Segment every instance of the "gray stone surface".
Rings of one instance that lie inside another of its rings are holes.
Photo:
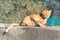
[[[0,40],[60,40],[60,27],[50,27],[42,28],[38,27],[34,28],[30,27],[32,28],[26,27],[25,29],[21,28],[22,26],[18,27],[13,27],[7,34],[3,36],[2,34],[6,28],[3,27],[2,29],[0,26]]]

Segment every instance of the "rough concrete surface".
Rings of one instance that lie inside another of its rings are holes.
[[[13,27],[8,33],[3,36],[2,34],[6,28],[3,27],[2,29],[0,26],[0,40],[60,40],[60,30],[57,30],[60,28],[48,28],[50,27],[42,28],[37,27],[39,28],[29,28],[25,29],[18,27]],[[56,29],[56,30],[55,31],[55,29]]]

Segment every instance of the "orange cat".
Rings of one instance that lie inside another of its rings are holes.
[[[20,25],[27,26],[25,25],[29,26],[33,26],[31,27],[36,26],[44,27],[46,23],[47,20],[51,14],[51,10],[42,10],[42,13],[38,14],[33,14],[26,16],[23,20]]]
[[[51,14],[51,10],[42,10],[42,13],[38,14],[32,14],[25,17],[20,24],[18,23],[14,23],[9,26],[11,27],[8,27],[4,33],[3,34],[3,35],[7,33],[14,25],[25,26],[32,26],[30,27],[36,26],[45,27],[46,22],[49,17]]]

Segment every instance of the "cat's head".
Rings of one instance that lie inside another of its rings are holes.
[[[52,10],[50,10],[42,9],[42,13],[44,17],[48,18],[51,14]]]

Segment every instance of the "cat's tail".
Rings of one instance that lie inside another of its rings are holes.
[[[12,24],[4,31],[2,35],[5,35],[10,29],[11,31],[11,28],[15,25],[20,25],[18,24],[12,23],[14,24]]]

